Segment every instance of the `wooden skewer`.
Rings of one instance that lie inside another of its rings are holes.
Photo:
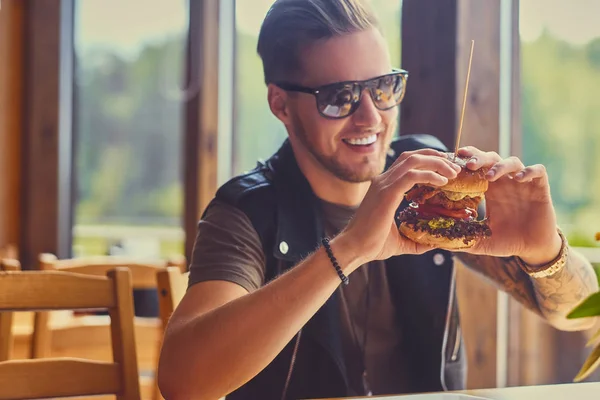
[[[474,47],[474,40],[472,40],[471,43],[470,55],[469,59],[468,68],[463,99],[459,129],[457,135],[455,146],[454,158],[456,159],[460,142],[461,135],[463,126],[464,117],[466,106],[468,89],[470,78],[471,69]]]

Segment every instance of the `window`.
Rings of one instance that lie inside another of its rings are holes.
[[[236,26],[235,99],[236,103],[233,136],[232,174],[236,175],[253,168],[258,160],[267,158],[278,149],[287,134],[283,125],[272,114],[267,103],[267,91],[263,78],[262,62],[256,52],[259,31],[262,21],[273,1],[269,0],[236,0]],[[388,42],[393,64],[400,67],[400,44],[401,0],[372,0],[373,6],[380,19],[383,31]]]
[[[163,257],[183,253],[182,209],[183,205],[182,153],[184,102],[181,87],[185,70],[185,50],[189,13],[187,0],[128,0],[125,4],[118,0],[75,1],[74,138],[74,202],[73,255],[123,254],[132,256]]]
[[[520,2],[521,76],[523,151],[523,157],[526,164],[542,163],[546,166],[549,174],[552,194],[560,225],[564,228],[572,245],[583,247],[594,247],[594,233],[600,230],[600,112],[600,96],[600,26],[596,20],[600,12],[600,2],[593,0],[581,0],[574,2],[566,2],[558,0],[529,0]],[[587,251],[593,262],[600,262],[599,256]]]

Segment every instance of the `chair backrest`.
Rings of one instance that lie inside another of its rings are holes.
[[[18,251],[17,246],[10,244],[2,247],[0,247],[0,258],[5,259],[11,259],[15,260],[18,259]]]
[[[158,271],[164,270],[169,266],[183,270],[187,267],[184,259],[170,259],[166,261],[143,261],[123,257],[111,256],[97,256],[68,259],[58,259],[54,254],[44,253],[39,256],[37,269],[42,270],[51,270],[78,273],[97,276],[105,276],[108,271],[118,267],[127,267],[131,272],[131,283],[132,289],[151,289],[156,288],[156,275]],[[30,351],[32,358],[41,358],[48,357],[51,353],[51,336],[49,322],[49,316],[47,312],[36,312],[34,318],[34,325]]]
[[[8,311],[0,312],[0,361],[4,361],[10,359],[12,354],[14,339],[12,332],[13,317],[13,313]],[[4,258],[0,260],[0,271],[19,271],[21,268],[19,261],[15,259]]]
[[[101,256],[81,257],[70,259],[58,259],[54,254],[44,253],[39,256],[37,268],[41,270],[54,270],[100,276],[104,276],[108,270],[113,269],[118,266],[126,267],[131,271],[132,283],[132,289],[157,289],[157,273],[168,268],[173,268],[179,271],[185,271],[187,266],[185,257],[172,257],[166,260],[144,260],[135,258],[116,256]],[[136,318],[134,326],[138,335],[138,347],[139,353],[138,364],[142,372],[146,372],[147,368],[151,367],[154,374],[156,373],[163,329],[161,329],[162,321],[157,326],[154,321],[147,318],[140,319]],[[51,327],[49,312],[36,312],[34,318],[32,339],[30,345],[30,353],[32,358],[42,358],[51,356],[54,348],[53,344],[58,337]],[[66,338],[80,332],[91,336],[97,333],[103,323],[96,316],[93,323],[83,322],[83,327],[76,323],[76,319],[72,320],[68,328],[62,328],[60,336]],[[162,399],[157,384],[143,376],[141,389],[153,391],[152,398],[156,400]],[[147,346],[153,337],[157,337],[155,344],[156,352],[148,351]]]
[[[173,258],[163,261],[145,261],[131,258],[115,256],[96,256],[67,259],[58,259],[54,254],[46,253],[41,253],[38,259],[38,269],[43,270],[55,270],[73,272],[92,275],[105,276],[107,271],[120,266],[126,267],[130,269],[132,278],[131,282],[134,289],[151,289],[156,288],[156,273],[169,267],[176,267],[185,272],[186,265],[185,258]]]
[[[170,267],[165,270],[157,273],[157,287],[159,295],[159,311],[164,330],[171,315],[183,297],[187,289],[189,273],[184,272],[174,267]]]
[[[117,267],[105,276],[94,276],[58,271],[32,271],[0,272],[0,311],[34,311],[96,309],[107,309],[110,315],[113,358],[113,363],[71,358],[53,358],[29,360],[12,360],[0,362],[0,399],[26,399],[115,394],[118,400],[140,400],[140,393],[133,321],[134,314],[130,271],[125,268]]]

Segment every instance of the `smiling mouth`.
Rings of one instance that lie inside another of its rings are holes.
[[[374,134],[369,136],[358,138],[346,138],[342,139],[345,143],[356,146],[367,146],[372,144],[376,142],[377,140],[378,134]]]

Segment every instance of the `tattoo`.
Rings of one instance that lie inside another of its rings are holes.
[[[501,290],[505,292],[516,300],[528,309],[543,317],[543,315],[537,300],[534,286],[532,280],[526,272],[524,272],[513,257],[498,257],[479,255],[474,255],[466,253],[456,253],[456,257],[469,268],[481,274],[490,280]]]
[[[567,262],[564,268],[553,276],[543,278],[533,279],[533,282],[540,308],[544,314],[548,319],[564,318],[574,307],[590,295],[598,291],[598,280],[592,266],[583,256],[569,248],[569,253],[567,258]]]
[[[581,255],[570,248],[566,264],[562,270],[552,276],[543,278],[532,278],[519,266],[514,257],[501,257],[481,256],[464,253],[457,253],[457,257],[467,266],[490,279],[502,290],[509,294],[527,308],[542,317],[552,322],[555,326],[566,325],[576,325],[577,323],[566,322],[565,316],[578,304],[590,295],[598,291],[598,280],[591,264]]]

